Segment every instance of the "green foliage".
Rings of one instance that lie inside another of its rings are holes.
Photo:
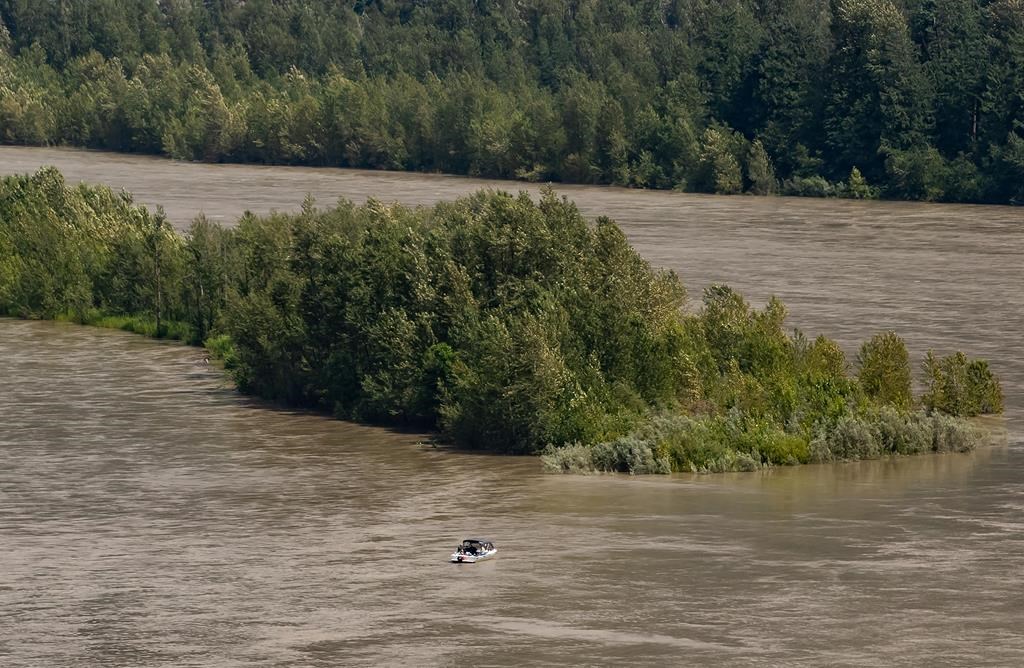
[[[870,186],[857,167],[853,167],[843,190],[840,196],[851,199],[875,199],[878,195],[877,190]]]
[[[892,150],[887,151],[885,167],[891,189],[902,198],[927,201],[941,200],[944,196],[947,182],[949,178],[946,162],[936,149],[928,147],[904,151]]]
[[[703,134],[701,143],[700,166],[696,182],[703,190],[720,194],[736,194],[742,192],[743,184],[740,162],[736,154],[737,144],[743,144],[737,138],[714,128],[708,128]]]
[[[320,209],[309,199],[297,215],[246,216],[228,230],[199,217],[184,237],[172,232],[165,219],[104,188],[67,185],[57,171],[43,168],[36,175],[0,179],[0,314],[67,319],[204,345],[233,375],[240,390],[277,401],[377,423],[403,423],[435,428],[459,446],[511,453],[543,453],[548,468],[642,473],[742,470],[808,461],[961,449],[976,440],[953,419],[911,416],[905,346],[894,334],[881,335],[861,347],[859,377],[850,377],[844,354],[835,342],[785,331],[786,308],[775,298],[758,310],[727,286],[709,286],[699,312],[684,311],[685,291],[674,274],[654,270],[631,248],[621,230],[607,218],[588,224],[574,205],[547,189],[539,199],[488,191],[426,210],[377,203]],[[1001,410],[1000,387],[985,363],[958,356],[930,363],[933,381],[923,403],[934,412],[973,414]]]
[[[1000,384],[985,360],[969,360],[961,351],[943,358],[936,357],[930,350],[924,362],[927,388],[921,399],[923,406],[930,412],[939,412],[954,416],[973,416],[981,414],[1001,413],[1003,409],[1003,396]]]
[[[808,177],[795,176],[785,181],[782,186],[783,194],[794,196],[827,198],[837,196],[840,192],[838,188],[823,177],[815,175]]]
[[[910,362],[905,342],[894,332],[879,333],[861,346],[857,359],[859,370],[858,377],[860,384],[866,395],[877,402],[903,409],[909,409],[912,403]]]
[[[911,27],[916,42],[923,47],[926,74],[935,93],[933,108],[934,120],[934,145],[947,156],[970,151],[977,136],[978,107],[987,67],[978,66],[990,57],[985,42],[985,17],[976,0],[934,0],[930,2],[915,3],[911,16]]]
[[[1024,121],[1018,121],[1014,131],[1010,132],[1007,136],[1005,145],[992,149],[995,164],[999,166],[999,173],[1004,181],[1001,185],[1002,191],[1010,194],[1011,198],[1018,202],[1024,201],[1024,138],[1016,130],[1024,131]],[[1020,39],[1024,42],[1024,34]]]
[[[942,453],[965,452],[973,450],[979,442],[983,440],[984,434],[978,429],[966,421],[958,420],[951,416],[937,414],[932,416],[933,438],[933,451]]]
[[[750,186],[749,191],[756,195],[769,195],[777,191],[778,186],[771,161],[760,140],[755,140],[751,145],[747,161]]]
[[[81,324],[122,330],[135,333],[154,338],[165,338],[187,342],[191,342],[194,338],[191,329],[187,323],[162,321],[158,330],[156,320],[144,316],[109,315],[93,318],[86,318]]]
[[[649,473],[665,473],[671,471],[696,472],[752,471],[763,467],[782,464],[797,464],[809,461],[810,454],[807,440],[801,436],[787,433],[779,427],[743,418],[734,413],[726,417],[709,417],[697,418],[675,415],[658,416],[635,432],[612,441],[589,446],[577,443],[561,448],[547,448],[541,458],[546,469],[553,472],[574,473],[602,472]]]
[[[869,420],[863,417],[849,415],[842,418],[832,425],[830,429],[816,435],[809,447],[811,461],[819,462],[870,459],[879,457],[882,453],[881,444]]]
[[[2,0],[0,4],[0,143],[59,144],[166,154],[188,160],[258,162],[440,171],[537,181],[553,180],[766,195],[780,179],[789,195],[865,197],[856,180],[834,189],[856,167],[888,197],[1004,202],[1023,197],[1018,141],[1024,117],[1024,22],[1018,0],[845,0],[829,3],[804,0],[657,3],[621,0],[570,6],[538,0],[519,2],[327,2],[153,2],[149,0],[79,0],[69,3]]]
[[[946,432],[944,423],[928,417],[921,413],[908,413],[884,407],[873,414],[875,418],[874,430],[882,452],[903,455],[922,454],[933,450],[942,451],[936,444],[936,439],[948,440],[943,436]],[[971,448],[977,439],[971,439]]]
[[[846,461],[875,458],[885,455],[902,455],[932,452],[965,452],[973,449],[985,438],[982,433],[967,422],[944,415],[927,415],[923,413],[907,413],[884,407],[875,413],[869,413],[864,416],[849,416],[840,420],[829,429],[821,431],[815,436],[810,445],[810,459],[815,462]]]
[[[237,366],[237,355],[229,335],[225,334],[219,334],[206,339],[203,344],[213,358],[222,361],[226,369],[231,370]]]
[[[541,453],[542,465],[546,471],[554,473],[587,474],[592,473],[627,473],[632,475],[653,474],[666,474],[671,472],[670,464],[666,459],[657,457],[650,443],[631,435],[622,437],[613,442],[607,442],[594,445],[570,444],[557,448],[550,446]]]
[[[919,144],[927,128],[927,111],[931,102],[930,91],[909,32],[905,15],[892,0],[839,0],[835,5],[833,32],[836,46],[830,60],[831,69],[824,120],[826,145],[845,167],[857,165],[873,180],[880,180],[884,174],[880,156],[884,149],[903,150]]]
[[[11,39],[9,31],[3,21],[2,17],[0,17],[0,54],[9,54],[11,47]]]

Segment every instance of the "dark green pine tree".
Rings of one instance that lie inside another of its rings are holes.
[[[987,7],[987,28],[989,52],[984,91],[982,95],[979,134],[980,149],[988,156],[983,166],[988,173],[988,198],[997,201],[1004,201],[1010,198],[1024,199],[1024,2],[1020,0],[998,0]]]
[[[943,154],[951,158],[962,152],[971,152],[976,139],[981,96],[985,68],[980,66],[987,58],[981,7],[977,0],[925,0],[916,10],[912,20],[913,30],[922,47],[926,61],[925,70],[934,91],[934,144]]]
[[[695,36],[701,56],[697,64],[697,72],[707,96],[709,110],[715,118],[727,122],[735,127],[743,124],[747,117],[746,100],[749,94],[741,84],[747,79],[761,38],[761,27],[747,3],[737,0],[697,0],[696,5]]]
[[[824,123],[825,144],[829,152],[827,163],[834,178],[844,178],[855,165],[870,181],[883,180],[886,150],[904,150],[923,143],[929,120],[930,90],[910,36],[906,18],[898,7],[889,0],[839,0],[834,13],[833,34],[836,46],[832,57]]]
[[[748,110],[754,133],[760,137],[769,154],[775,156],[780,173],[787,175],[798,169],[794,148],[798,143],[808,147],[818,143],[822,98],[819,84],[830,48],[828,5],[812,0],[769,0],[763,4],[761,22],[766,28],[753,72],[752,96]]]

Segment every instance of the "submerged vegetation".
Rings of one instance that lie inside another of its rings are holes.
[[[73,2],[0,0],[0,142],[68,145],[169,155],[181,159],[440,171],[485,176],[735,193],[984,202],[1024,201],[1024,8],[1020,0],[625,0],[355,0],[347,2],[320,0],[77,0]]]
[[[485,192],[430,208],[412,209],[375,202],[320,209],[308,200],[299,214],[246,215],[231,229],[198,218],[182,237],[163,218],[102,187],[68,186],[56,169],[0,180],[0,314],[37,318],[67,318],[205,345],[225,362],[243,392],[352,419],[433,427],[459,446],[511,453],[543,453],[549,469],[645,472],[745,470],[771,465],[969,449],[979,437],[959,416],[1001,411],[1001,389],[985,362],[956,355],[927,359],[928,388],[923,398],[913,399],[908,351],[898,335],[883,332],[863,345],[852,368],[836,342],[785,331],[785,306],[775,298],[759,311],[726,286],[708,287],[697,310],[687,308],[686,291],[673,273],[652,269],[631,247],[618,227],[607,218],[588,225],[573,204],[547,190],[537,203],[525,195]]]

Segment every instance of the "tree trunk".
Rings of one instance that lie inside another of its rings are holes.
[[[161,268],[160,237],[161,226],[159,222],[154,238],[155,287],[156,287],[155,304],[156,338],[161,336],[162,297]]]

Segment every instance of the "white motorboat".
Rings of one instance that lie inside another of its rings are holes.
[[[497,550],[492,541],[485,539],[465,539],[456,549],[451,556],[450,561],[453,563],[472,563],[493,557],[497,554]]]

